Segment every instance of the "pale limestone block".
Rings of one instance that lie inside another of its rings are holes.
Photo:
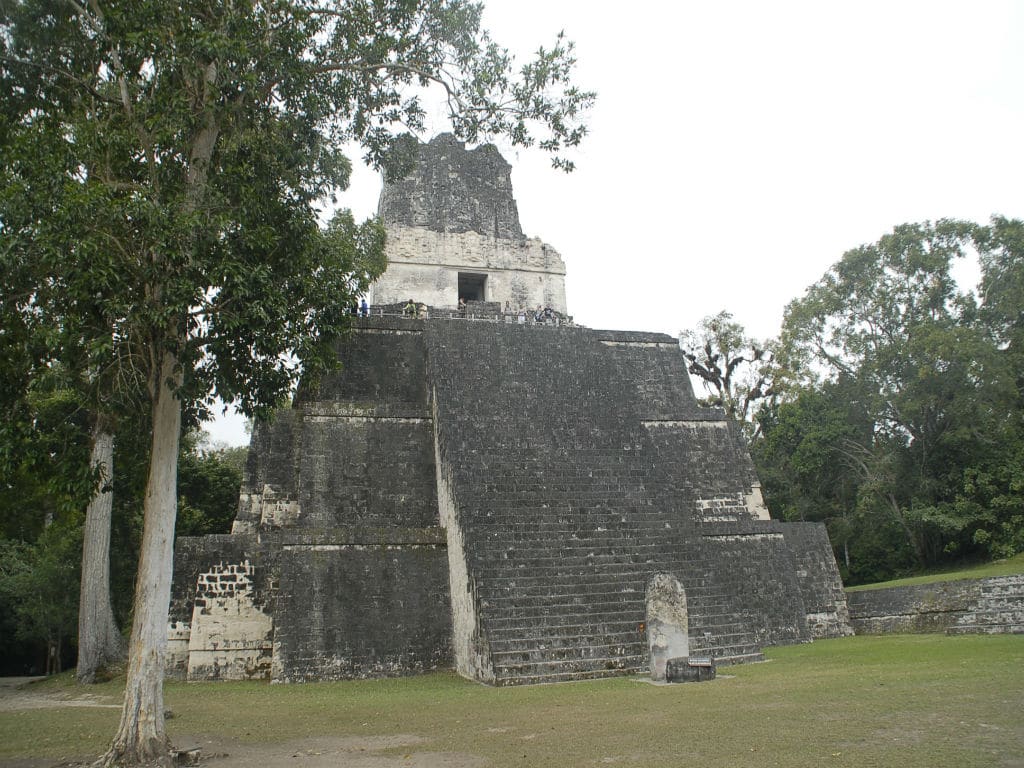
[[[188,663],[187,676],[189,680],[216,679],[248,679],[256,677],[267,677],[269,673],[273,626],[272,618],[255,603],[252,579],[253,569],[249,561],[234,564],[221,564],[200,575],[188,642]]]
[[[646,626],[650,656],[650,669],[652,679],[656,681],[666,681],[666,667],[669,659],[685,657],[689,656],[687,603],[684,589],[677,579],[668,574],[656,574],[649,583],[647,590],[647,621]]]

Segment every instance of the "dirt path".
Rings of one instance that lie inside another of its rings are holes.
[[[340,765],[350,768],[483,768],[489,761],[473,755],[422,750],[429,742],[422,736],[399,734],[382,737],[325,737],[269,744],[244,742],[223,738],[213,733],[191,736],[176,736],[174,746],[180,750],[199,749],[200,765],[216,768],[335,768]],[[121,704],[111,697],[81,692],[53,692],[36,690],[29,683],[43,678],[0,678],[0,712],[17,710],[68,707],[99,707],[120,708]],[[68,768],[89,764],[85,762],[66,763],[50,759],[0,759],[0,768]]]
[[[427,740],[416,735],[399,734],[383,737],[324,737],[271,744],[231,742],[214,738],[199,738],[190,743],[187,739],[176,739],[178,748],[200,747],[201,765],[211,768],[250,768],[254,766],[269,768],[370,768],[482,768],[488,763],[487,759],[467,754],[430,751],[421,747],[426,746]],[[388,749],[390,754],[380,754]]]
[[[105,707],[120,708],[121,704],[113,698],[86,693],[53,692],[36,690],[29,684],[44,678],[38,677],[0,677],[0,711],[62,707]]]

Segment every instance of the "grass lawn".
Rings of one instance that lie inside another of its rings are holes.
[[[952,571],[938,572],[903,578],[890,581],[856,586],[847,588],[847,592],[880,589],[892,587],[924,584],[965,579],[978,579],[990,577],[1024,574],[1024,553],[1020,553],[1012,557],[969,568]]]
[[[722,669],[718,681],[660,687],[628,678],[568,684],[496,689],[475,684],[447,673],[393,680],[289,685],[250,683],[167,683],[166,704],[176,713],[167,726],[178,747],[214,741],[262,746],[331,736],[378,744],[370,762],[354,759],[351,765],[398,766],[406,765],[571,766],[607,765],[728,767],[805,766],[928,768],[982,766],[1024,766],[1024,636],[974,636],[913,635],[858,637],[769,650],[770,662]],[[0,711],[0,765],[17,757],[73,758],[101,753],[116,726],[118,709],[61,708]],[[106,683],[91,692],[119,696],[119,683]],[[75,689],[65,680],[47,681],[45,690]],[[417,761],[426,753],[451,755],[438,762]],[[414,736],[398,744],[375,737]],[[300,758],[286,764],[303,766]]]

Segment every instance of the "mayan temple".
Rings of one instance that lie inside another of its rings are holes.
[[[754,468],[737,428],[718,410],[698,407],[677,341],[664,334],[588,329],[572,324],[565,298],[566,267],[556,250],[521,233],[508,164],[492,146],[469,150],[448,134],[419,147],[419,165],[405,180],[384,186],[379,212],[388,229],[388,269],[373,289],[373,311],[337,349],[343,368],[314,386],[300,386],[293,405],[254,431],[233,533],[177,540],[167,674],[188,679],[268,678],[282,682],[402,675],[447,668],[480,682],[505,685],[641,674],[664,680],[670,660],[713,659],[717,665],[758,660],[765,646],[851,634],[842,584],[823,524],[774,522],[762,500]],[[535,320],[538,305],[552,310]]]

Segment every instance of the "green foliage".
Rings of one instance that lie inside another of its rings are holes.
[[[1024,297],[1024,255],[1021,223],[996,217],[988,227],[957,221],[902,225],[875,243],[850,250],[804,296],[788,305],[779,347],[776,386],[785,401],[763,417],[765,440],[753,450],[771,502],[788,517],[826,519],[851,581],[870,581],[955,560],[1009,555],[1024,546],[1020,465],[1022,432],[1021,389],[1024,373],[1014,340]],[[972,294],[958,288],[952,276],[953,263],[976,250],[980,253],[983,272],[980,307]]]
[[[924,574],[882,582],[875,582],[851,587],[846,591],[860,591],[872,589],[881,589],[900,586],[909,586],[969,579],[981,579],[993,577],[1010,576],[1024,574],[1024,552],[1014,556],[964,568],[951,569],[944,569]]]
[[[216,396],[262,415],[284,398],[301,371],[311,377],[336,363],[331,343],[349,324],[342,310],[383,270],[383,229],[374,221],[358,225],[343,211],[322,231],[317,206],[348,184],[351,165],[340,149],[346,141],[361,144],[369,161],[394,173],[411,159],[401,151],[407,130],[423,129],[422,89],[434,84],[446,93],[455,131],[468,141],[501,133],[518,146],[538,145],[555,156],[556,166],[571,168],[562,151],[577,146],[586,132],[581,119],[594,97],[570,83],[574,47],[562,37],[521,68],[479,26],[482,6],[460,0],[326,3],[286,0],[229,4],[199,0],[169,4],[164,0],[86,4],[15,0],[6,4],[0,43],[0,141],[2,145],[0,216],[5,237],[4,270],[21,289],[3,308],[19,332],[39,316],[60,330],[62,354],[78,339],[77,368],[88,369],[102,392],[156,390],[162,351],[171,352],[184,378],[177,392],[188,407],[202,411]],[[19,346],[5,341],[4,352],[14,355]]]
[[[180,456],[178,467],[178,519],[176,527],[177,535],[192,536],[220,533],[229,533],[237,510],[242,474],[242,468],[247,450],[243,448],[212,450],[185,447]]]
[[[61,387],[58,377],[51,375],[36,379],[20,399],[7,409],[3,444],[6,454],[0,466],[0,536],[31,543],[39,536],[48,522],[58,517],[79,516],[96,486],[97,479],[90,469],[88,427],[78,392]]]
[[[703,318],[697,329],[681,332],[679,338],[680,346],[687,361],[689,373],[699,379],[707,395],[700,402],[705,406],[722,408],[728,417],[739,421],[749,439],[756,437],[759,430],[755,416],[757,407],[761,401],[774,395],[772,384],[772,355],[768,345],[747,336],[743,327],[734,321],[730,312],[722,311],[716,315]]]
[[[14,657],[31,659],[35,648],[35,668],[41,672],[46,665],[47,651],[52,648],[58,662],[63,645],[76,634],[78,613],[78,583],[80,571],[81,529],[77,525],[55,524],[48,527],[34,543],[0,539],[0,615],[8,616],[8,625],[14,634],[0,639],[0,649]]]

